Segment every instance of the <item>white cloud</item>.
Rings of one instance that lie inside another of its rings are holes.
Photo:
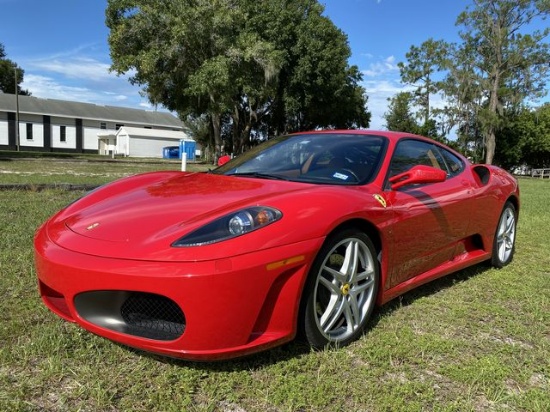
[[[88,101],[93,100],[97,97],[97,93],[83,87],[68,86],[59,83],[54,78],[42,75],[30,74],[26,73],[22,85],[23,88],[29,90],[33,96],[37,97],[58,99],[76,101]]]
[[[25,73],[24,81],[21,88],[29,90],[34,97],[64,100],[98,104],[105,105],[118,105],[122,104],[126,107],[143,107],[147,102],[142,102],[142,99],[135,87],[127,84],[124,79],[117,78],[114,75],[111,80],[103,83],[111,83],[110,89],[106,91],[105,87],[94,87],[89,84],[87,86],[75,85],[71,85],[54,77],[41,74]],[[116,90],[116,93],[109,90]]]
[[[396,82],[383,80],[378,82],[374,81],[365,82],[364,84],[368,97],[368,110],[372,113],[370,128],[375,129],[385,129],[385,122],[384,115],[388,109],[388,100],[400,92],[406,89],[404,86]]]
[[[390,56],[383,59],[369,64],[367,69],[362,70],[363,75],[367,77],[376,77],[380,76],[387,75],[393,76],[399,72],[399,68],[395,62],[395,56]]]
[[[363,75],[363,80],[362,84],[366,91],[368,96],[368,110],[372,113],[370,127],[372,129],[385,129],[385,124],[384,113],[387,112],[388,104],[388,99],[403,91],[407,90],[407,86],[401,84],[400,79],[399,70],[394,56],[389,56],[385,57],[380,57],[378,60],[368,63],[365,68],[360,68]],[[375,57],[369,54],[363,54],[371,60]]]
[[[37,60],[29,62],[30,69],[35,70],[56,73],[68,78],[75,79],[85,79],[95,81],[105,80],[114,76],[109,71],[109,65],[87,57],[74,57],[65,60],[59,59]]]
[[[25,72],[22,88],[27,89],[34,97],[75,101],[105,105],[118,105],[122,104],[127,107],[147,107],[148,102],[144,102],[138,86],[131,85],[128,80],[130,75],[118,76],[114,73],[109,71],[111,65],[85,54],[78,54],[86,50],[86,45],[76,49],[59,53],[46,57],[19,60]]]

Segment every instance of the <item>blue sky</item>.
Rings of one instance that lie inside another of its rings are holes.
[[[34,97],[81,101],[98,104],[142,108],[152,108],[146,98],[141,97],[139,88],[130,84],[126,77],[118,77],[108,71],[111,64],[107,39],[109,32],[104,23],[104,12],[107,2],[100,0],[0,0],[2,20],[0,27],[0,42],[4,45],[7,56],[25,70],[23,88],[28,89]],[[385,122],[382,116],[387,109],[387,99],[405,88],[400,82],[397,63],[405,60],[405,56],[411,45],[419,45],[430,37],[450,41],[458,41],[458,29],[455,25],[456,18],[472,0],[320,0],[325,6],[325,14],[347,35],[352,51],[351,64],[357,65],[363,74],[364,86],[369,97],[368,108],[373,114],[371,128],[383,128]]]

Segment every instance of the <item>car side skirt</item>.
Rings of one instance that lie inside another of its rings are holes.
[[[379,296],[378,305],[382,305],[398,296],[403,294],[417,287],[442,277],[466,268],[485,261],[491,258],[491,254],[482,249],[478,249],[470,252],[459,255],[447,262],[435,268],[425,272],[382,292]]]

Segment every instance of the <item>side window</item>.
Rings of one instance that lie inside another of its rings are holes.
[[[449,176],[455,176],[460,173],[464,170],[464,165],[460,158],[448,151],[442,148],[438,148],[441,154],[444,159],[448,172]]]
[[[399,142],[393,155],[390,167],[390,177],[404,172],[418,165],[424,165],[429,166],[447,171],[445,161],[436,146],[426,142],[414,140],[404,140]]]

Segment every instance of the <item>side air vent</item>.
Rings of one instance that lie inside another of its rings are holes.
[[[490,179],[490,172],[488,168],[484,166],[480,165],[477,165],[473,167],[474,176],[478,182],[479,186],[484,186],[488,184]]]

